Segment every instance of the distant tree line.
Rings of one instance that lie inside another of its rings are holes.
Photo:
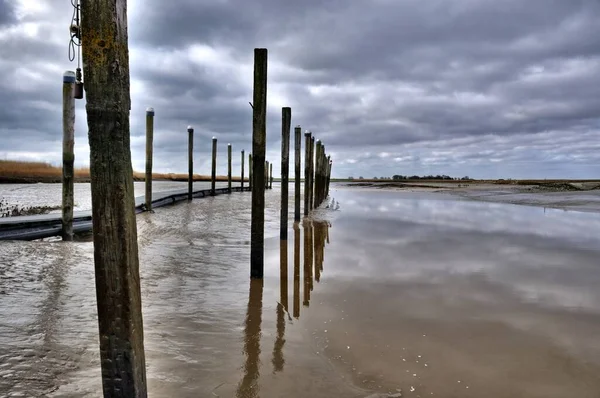
[[[454,178],[447,175],[433,175],[419,176],[415,175],[411,176],[398,175],[394,175],[392,178],[394,180],[471,180],[470,176],[466,176],[461,178]]]
[[[461,178],[456,178],[445,175],[433,175],[419,176],[415,175],[411,176],[398,175],[394,175],[391,177],[372,177],[373,180],[415,180],[463,180],[461,181],[473,180],[469,176],[465,176]],[[352,175],[347,179],[352,180],[356,179]],[[361,181],[365,177],[361,176],[357,178]]]

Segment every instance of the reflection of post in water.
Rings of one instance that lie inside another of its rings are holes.
[[[320,283],[320,277],[322,262],[322,257],[323,241],[324,235],[323,233],[322,222],[313,222],[314,233],[313,231],[314,239],[315,252],[314,257],[314,269],[315,281]]]
[[[293,317],[298,318],[300,313],[300,300],[299,298],[300,294],[299,289],[300,291],[300,232],[299,223],[295,222],[293,227],[294,231],[294,268],[293,307]]]
[[[320,275],[323,270],[324,256],[324,249],[326,240],[328,241],[329,222],[325,221],[320,221],[318,222],[313,222],[314,236],[315,256],[315,278],[318,283],[320,279]]]
[[[288,308],[288,261],[287,257],[288,253],[287,246],[287,240],[280,240],[280,301],[277,306],[277,337],[274,345],[272,362],[274,367],[274,372],[278,371],[282,371],[285,362],[282,351],[285,343],[284,335],[285,333],[285,314]]]
[[[259,375],[259,366],[262,311],[263,279],[250,279],[250,286],[247,315],[245,321],[245,334],[244,353],[246,357],[246,361],[244,367],[244,376],[238,387],[236,397],[243,398],[258,397],[259,388],[257,383]]]
[[[312,224],[311,220],[305,219],[303,224],[304,230],[304,296],[303,305],[308,307],[310,299],[310,292],[312,289],[312,275],[313,253],[313,247]]]

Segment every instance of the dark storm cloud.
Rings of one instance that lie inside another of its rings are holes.
[[[2,25],[9,24],[15,22],[15,12],[13,6],[9,1],[10,0],[0,0],[0,26]]]
[[[269,48],[268,150],[278,170],[281,106],[292,106],[292,124],[312,131],[340,161],[335,164],[340,176],[362,173],[366,176],[397,173],[399,168],[418,174],[448,169],[459,174],[473,174],[471,168],[493,175],[516,172],[524,161],[534,173],[555,172],[561,163],[570,167],[565,173],[589,173],[589,166],[600,159],[592,149],[597,146],[600,121],[600,101],[595,84],[600,73],[600,3],[596,0],[428,0],[373,0],[369,1],[313,0],[298,2],[268,0],[256,2],[237,0],[181,0],[176,2],[129,0],[129,23],[132,85],[132,150],[135,169],[143,168],[144,112],[147,105],[156,108],[156,168],[171,172],[185,169],[186,126],[191,123],[196,128],[199,156],[207,157],[212,135],[218,136],[221,150],[230,141],[236,154],[243,148],[250,152],[253,47]],[[8,3],[0,1],[1,87],[0,129],[50,141],[60,130],[60,85],[56,86],[64,69],[75,67],[66,61],[66,27],[70,21],[70,5],[57,0],[36,2],[44,11],[4,13]],[[36,24],[36,34],[10,34],[2,25],[10,22]],[[85,114],[78,116],[78,135],[84,135]],[[11,151],[18,152],[22,146],[5,140]]]

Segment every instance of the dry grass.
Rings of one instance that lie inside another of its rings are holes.
[[[60,182],[62,175],[62,168],[43,162],[30,162],[7,160],[0,160],[0,181],[31,182]],[[187,181],[188,173],[174,174],[176,173],[153,173],[153,180],[182,181]],[[89,168],[76,168],[74,172],[76,181],[87,181],[90,177],[90,173]],[[210,181],[211,177],[206,175],[193,174],[194,181]],[[134,181],[145,181],[145,173],[133,171]],[[216,176],[217,181],[227,181],[227,176]],[[239,181],[240,177],[232,177],[232,180]]]
[[[0,176],[9,177],[21,177],[25,178],[34,176],[44,178],[61,177],[61,168],[56,167],[48,163],[38,162],[26,162],[6,160],[0,160]]]

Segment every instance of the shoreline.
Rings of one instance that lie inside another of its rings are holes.
[[[0,176],[0,184],[51,184],[62,183],[62,177],[22,177]],[[173,175],[172,177],[167,177],[153,178],[152,181],[183,182],[188,182],[187,174],[186,176]],[[194,175],[194,182],[208,182],[212,181],[211,176]],[[74,183],[90,183],[91,179],[88,177],[74,177]],[[215,181],[222,182],[228,182],[228,176],[217,176]],[[145,182],[145,177],[138,177],[134,176],[133,181],[136,182]],[[232,182],[241,182],[240,177],[232,177]],[[244,178],[246,183],[248,178]]]
[[[344,186],[405,192],[426,192],[456,197],[467,200],[495,203],[529,206],[575,211],[600,213],[600,181],[572,182],[567,181],[557,182],[542,182],[523,184],[515,184],[480,182],[469,182],[436,183],[384,182],[365,182],[344,184]]]

